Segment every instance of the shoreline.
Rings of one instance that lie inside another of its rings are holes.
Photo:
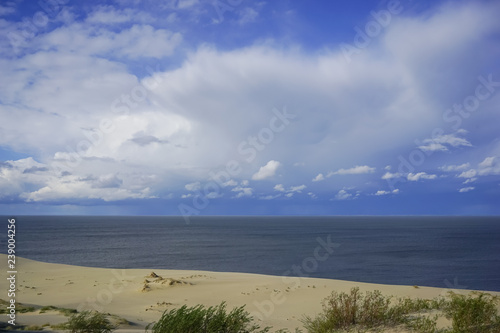
[[[218,272],[191,270],[138,269],[115,269],[87,267],[48,263],[17,257],[16,303],[35,307],[35,312],[17,313],[17,324],[29,325],[60,324],[68,319],[56,310],[49,310],[44,313],[39,313],[40,308],[50,306],[61,308],[84,310],[96,310],[117,316],[123,322],[118,331],[123,332],[143,332],[146,325],[159,319],[164,311],[185,305],[192,306],[198,305],[213,306],[225,301],[228,309],[245,305],[245,310],[249,312],[261,326],[272,326],[275,330],[287,328],[293,331],[296,327],[302,327],[300,320],[304,315],[314,316],[322,310],[321,301],[333,291],[347,292],[353,287],[359,287],[361,291],[370,291],[379,290],[386,296],[421,298],[432,298],[445,295],[452,289],[418,286],[376,284],[350,281],[315,278],[290,277],[243,273]],[[1,290],[8,291],[8,280],[4,278],[0,284]],[[0,260],[7,262],[7,255],[1,253]],[[473,290],[454,290],[455,292],[468,293]],[[490,294],[500,296],[500,292],[484,291]],[[2,314],[1,322],[6,322],[7,315]],[[1,299],[7,300],[5,292]],[[125,320],[134,325],[125,325]]]

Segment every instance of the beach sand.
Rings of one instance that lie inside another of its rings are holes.
[[[245,305],[245,309],[250,312],[261,326],[272,326],[275,330],[286,328],[293,330],[297,327],[302,328],[300,320],[305,315],[314,316],[322,310],[321,301],[333,291],[347,292],[353,287],[358,287],[363,291],[379,290],[385,295],[431,298],[446,294],[449,289],[424,287],[373,284],[327,279],[286,277],[251,274],[201,271],[146,269],[114,269],[92,268],[39,262],[17,257],[17,283],[16,302],[37,307],[50,306],[83,310],[95,310],[112,314],[125,319],[132,324],[120,324],[119,332],[143,332],[146,325],[159,319],[163,311],[184,305],[193,306],[198,304],[217,305],[225,300],[228,309]],[[25,325],[42,325],[46,323],[55,324],[65,322],[68,318],[55,311],[48,311],[41,314],[37,311],[28,313],[17,313],[17,323]],[[4,277],[0,284],[3,300],[7,300],[8,281]],[[1,262],[7,262],[7,255],[0,255]],[[2,321],[7,322],[7,316],[3,315]],[[500,295],[497,291],[490,294]]]

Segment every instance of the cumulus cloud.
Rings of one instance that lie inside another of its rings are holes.
[[[357,166],[347,169],[340,169],[334,172],[329,173],[329,176],[334,175],[348,175],[363,174],[367,174],[375,172],[376,169],[374,167],[370,167],[366,165],[362,165],[364,166]]]
[[[395,178],[399,178],[403,176],[399,173],[395,173],[387,172],[380,178],[386,180]]]
[[[430,133],[428,129],[443,125],[442,111],[469,91],[468,81],[484,68],[490,68],[498,59],[470,62],[475,54],[492,54],[492,45],[480,37],[498,32],[498,12],[483,4],[464,4],[447,7],[424,18],[399,17],[374,44],[347,67],[342,52],[303,52],[269,42],[234,49],[194,42],[195,46],[184,45],[186,29],[176,29],[177,25],[161,26],[137,18],[139,13],[107,7],[99,7],[82,20],[61,22],[51,30],[41,31],[18,57],[10,56],[1,60],[0,74],[10,79],[0,82],[0,146],[15,152],[38,152],[37,161],[4,163],[1,167],[2,195],[12,195],[39,201],[89,196],[104,200],[160,196],[166,191],[190,191],[207,179],[210,170],[221,170],[235,157],[242,169],[227,185],[250,189],[241,179],[268,179],[275,175],[279,165],[291,165],[299,159],[308,163],[292,171],[284,169],[282,183],[291,184],[302,175],[313,175],[319,170],[338,170],[328,175],[371,174],[376,170],[368,165],[381,165],[374,156],[379,152],[395,151]],[[462,130],[423,141],[421,146],[431,151],[472,146]],[[479,176],[500,174],[497,159],[489,157],[476,168]],[[288,105],[296,120],[276,118],[269,105]],[[168,1],[169,6],[186,12],[199,6],[198,0]],[[168,67],[154,66],[137,67],[143,58],[159,59],[158,64],[169,63]],[[187,54],[180,61],[165,58],[175,54],[182,44]],[[114,129],[107,133],[100,132],[100,123],[107,119]],[[65,174],[52,166],[54,162],[68,166]],[[371,156],[366,165],[358,166],[360,156]],[[491,124],[495,123],[495,112],[485,112]],[[401,174],[387,172],[381,178],[392,179]],[[429,179],[419,173],[407,175],[416,179]],[[77,145],[88,140],[97,143],[87,147]],[[237,190],[236,195],[248,196],[249,190]],[[355,196],[345,188],[339,196]],[[261,138],[269,139],[273,135],[272,143],[264,144]],[[322,174],[314,178],[317,182],[327,176]],[[282,186],[280,192],[295,193]],[[256,174],[251,166],[262,166]],[[2,45],[4,54],[13,54]],[[347,165],[357,165],[353,168],[341,169]],[[28,163],[26,168],[15,164]],[[246,146],[237,145],[246,140]]]
[[[441,170],[447,172],[459,171],[463,171],[471,167],[469,162],[458,165],[445,165],[439,168]]]
[[[338,190],[340,191],[335,195],[335,199],[338,200],[346,200],[352,198],[352,194],[343,189],[342,190]]]
[[[477,175],[477,171],[473,169],[471,169],[469,170],[461,173],[456,177],[463,178],[472,178],[476,176]]]
[[[232,179],[230,179],[230,180],[224,183],[223,184],[224,187],[230,186],[234,186],[238,185],[238,182]],[[247,183],[245,184],[241,184],[245,186],[249,184]]]
[[[492,175],[500,175],[500,163],[498,157],[494,156],[492,156],[484,159],[478,166],[478,171],[479,175],[483,176]]]
[[[296,193],[302,193],[303,190],[307,188],[307,186],[305,185],[291,186],[287,189],[282,185],[284,184],[278,184],[274,186],[274,190],[279,192],[283,192],[284,193],[286,197],[291,197]]]
[[[420,172],[415,174],[413,173],[409,173],[407,176],[407,180],[412,181],[418,181],[421,179],[432,180],[437,178],[437,175],[433,174],[428,174],[425,172]]]
[[[281,163],[277,161],[273,160],[271,160],[265,165],[260,168],[258,172],[253,175],[252,178],[254,180],[261,180],[272,177],[274,176],[277,170],[281,165]]]
[[[471,191],[475,189],[475,187],[463,187],[465,188],[460,188],[459,191],[461,193],[465,193]]]
[[[379,190],[373,195],[378,196],[379,196],[391,194],[395,194],[399,193],[399,189],[395,189],[391,191],[381,190]]]
[[[195,182],[187,184],[184,186],[186,190],[194,192],[197,191],[199,191],[201,187],[201,183],[199,182]]]
[[[478,179],[476,177],[467,179],[462,183],[465,184],[471,183],[476,181]]]
[[[299,193],[307,187],[306,185],[301,185],[297,186],[291,186],[289,190],[289,192],[299,192]]]
[[[274,186],[274,190],[277,191],[281,192],[285,192],[285,189],[283,185],[282,184],[278,184]]]
[[[237,192],[236,198],[249,197],[251,197],[253,194],[253,189],[248,187],[244,187],[238,186],[232,189],[233,192]]]
[[[468,132],[464,130],[458,130],[456,133],[441,135],[431,139],[427,139],[423,140],[424,145],[419,146],[418,148],[424,151],[447,151],[450,149],[447,147],[455,147],[453,148],[462,147],[470,147],[473,145],[469,141],[464,138],[458,136],[464,135]]]
[[[135,14],[133,10],[129,9],[118,10],[112,6],[99,6],[92,11],[87,17],[86,22],[96,24],[94,23],[109,25],[128,22],[133,19],[134,15]]]
[[[319,173],[316,177],[312,179],[313,182],[317,182],[322,181],[325,179],[324,175],[321,173]]]

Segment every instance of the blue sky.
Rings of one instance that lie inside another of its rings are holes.
[[[0,214],[226,215],[500,215],[500,21],[500,4],[496,1],[351,1],[145,0],[88,1],[45,0],[0,2]]]

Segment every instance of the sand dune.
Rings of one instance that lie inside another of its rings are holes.
[[[321,311],[321,301],[334,290],[339,291],[348,291],[356,285],[363,291],[378,290],[387,295],[432,298],[446,293],[449,289],[439,288],[370,284],[337,280],[271,276],[252,274],[175,270],[127,269],[108,269],[83,267],[39,262],[17,257],[17,285],[16,302],[39,307],[51,305],[57,307],[85,310],[96,310],[112,314],[128,320],[132,325],[120,325],[120,331],[143,332],[146,325],[158,319],[163,311],[186,304],[190,306],[200,304],[211,306],[226,300],[228,308],[246,305],[246,310],[264,325],[272,326],[276,329],[302,327],[300,320],[304,315],[315,315]],[[55,311],[50,311],[40,314],[36,311],[29,313],[17,313],[18,324],[55,324],[64,322],[67,318]],[[0,284],[0,290],[8,290],[7,280],[3,279]],[[6,263],[6,255],[1,255],[0,260]],[[7,300],[4,292],[1,298]]]

